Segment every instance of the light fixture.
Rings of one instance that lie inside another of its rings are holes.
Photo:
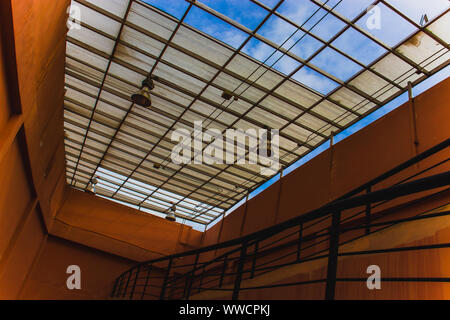
[[[230,100],[233,96],[233,93],[227,90],[224,90],[222,94],[222,98],[226,100]]]
[[[173,202],[169,202],[173,205],[169,208],[169,212],[167,214],[165,219],[173,222],[176,221],[175,210],[176,212],[176,207],[174,203]]]
[[[89,183],[87,189],[85,190],[89,193],[95,194],[95,189],[96,185],[98,182],[98,177],[94,177]]]
[[[147,108],[151,106],[151,100],[150,93],[151,91],[154,87],[153,80],[148,77],[142,82],[142,86],[140,90],[136,93],[131,96],[132,101],[136,104]]]

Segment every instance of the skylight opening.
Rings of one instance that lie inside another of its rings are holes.
[[[338,87],[339,85],[338,83],[324,76],[308,67],[304,66],[298,72],[294,74],[292,78],[322,94],[325,95]]]
[[[348,29],[332,43],[336,48],[341,50],[366,66],[372,62],[387,51],[387,50],[382,47],[359,32],[352,27]]]
[[[127,0],[89,0],[81,4],[87,8],[83,22],[93,27],[69,32],[67,39],[65,125],[69,137],[66,141],[68,183],[83,189],[94,171],[104,175],[98,187],[100,194],[131,206],[163,217],[171,201],[179,203],[180,222],[185,219],[195,219],[200,231],[204,224],[216,223],[226,208],[233,207],[246,191],[265,181],[257,190],[262,190],[276,180],[255,175],[259,168],[236,165],[199,168],[198,174],[191,166],[179,166],[169,163],[172,144],[167,140],[175,128],[191,129],[193,121],[211,119],[204,126],[224,130],[231,126],[245,129],[255,127],[256,123],[268,123],[281,130],[280,160],[286,165],[297,164],[324,150],[331,132],[342,129],[398,94],[409,81],[415,81],[428,74],[417,72],[415,63],[430,73],[444,64],[449,55],[448,50],[423,31],[390,53],[375,39],[394,47],[417,28],[383,4],[379,4],[382,33],[369,27],[374,12],[364,10],[371,0],[304,0],[286,0],[240,52],[236,51],[249,36],[248,31],[256,28],[269,12],[256,1],[198,0],[189,10],[183,24],[177,29],[178,21],[190,5],[186,0],[148,0],[149,5],[134,1],[126,18]],[[131,104],[128,97],[157,62],[154,74],[160,78],[152,92],[153,109],[135,107],[127,114]],[[449,39],[444,16],[426,28],[445,41]],[[418,13],[410,10],[416,1],[397,1],[387,1],[417,22]],[[350,25],[329,47],[327,41],[333,37],[358,15],[363,16],[356,24],[369,33],[368,37]],[[225,103],[222,93],[229,89],[241,97]],[[421,8],[431,21],[435,13],[423,4]],[[109,16],[95,9],[90,2],[114,14]],[[120,35],[114,34],[123,18],[126,23]],[[273,7],[280,1],[262,0],[263,4]],[[210,13],[207,7],[227,17],[222,19]],[[242,30],[225,21],[229,18],[242,26]],[[112,50],[114,54],[111,65],[105,58]],[[112,41],[115,36],[121,40],[115,48]],[[212,186],[223,184],[223,190],[219,192]],[[105,20],[105,30],[94,31],[103,26],[99,22]],[[338,136],[343,137],[351,132],[344,130]],[[92,123],[89,117],[96,105]],[[363,118],[370,124],[374,117]],[[342,86],[342,82],[349,80],[349,86]],[[155,169],[153,163],[165,165]],[[300,67],[293,77],[287,76]],[[301,61],[311,58],[304,66]],[[171,15],[161,13],[158,8]]]
[[[344,27],[344,23],[311,1],[285,0],[277,12],[279,12],[297,24],[305,28],[326,41],[327,41]],[[324,2],[327,6],[333,8],[341,1],[335,0],[331,1],[329,0]]]
[[[122,196],[132,201],[137,208],[149,210],[153,212],[158,212],[158,216],[165,218],[165,211],[172,206],[172,203],[178,203],[176,214],[183,215],[187,217],[195,217],[204,223],[211,221],[200,216],[202,213],[211,212],[211,217],[219,215],[223,213],[223,209],[216,208],[208,204],[178,195],[163,189],[159,189],[155,187],[131,178],[127,180],[125,176],[120,175],[104,168],[100,167],[94,176],[99,176],[99,181],[97,187],[99,195],[102,195],[102,189],[107,190],[119,196]],[[146,207],[148,204],[152,209]],[[184,220],[181,216],[180,221]],[[123,201],[119,199],[115,199],[119,201]],[[160,208],[157,210],[154,208]]]
[[[363,16],[356,24],[359,27],[363,29],[384,43],[391,47],[393,47],[406,38],[412,33],[418,29],[393,11],[388,8],[383,4],[379,4]]]
[[[106,11],[111,13],[119,17],[123,17],[125,15],[127,8],[127,1],[115,0],[110,0],[106,1],[102,0],[90,0],[88,1],[92,3]]]
[[[186,23],[227,44],[236,49],[245,41],[247,37],[246,33],[234,27],[228,23],[201,9],[195,6],[193,6],[190,10],[185,20]]]
[[[306,60],[307,59],[324,45],[318,40],[307,34],[305,36],[304,34],[299,32],[299,36],[301,33],[301,38],[300,40],[296,39],[293,45],[294,46],[289,46],[291,52],[293,53],[302,59]]]
[[[242,52],[261,62],[263,62],[267,65],[272,65],[278,59],[282,56],[282,52],[278,51],[272,47],[265,43],[253,37],[247,44],[243,47]]]
[[[181,19],[189,5],[190,4],[186,1],[174,0],[144,0],[144,2],[153,6],[169,14],[178,19]]]
[[[271,15],[261,28],[259,29],[257,33],[262,36],[269,40],[278,46],[280,46],[288,40],[297,29],[297,28],[285,21],[275,15]]]
[[[281,0],[259,0],[259,2],[263,4],[264,5],[265,5],[271,9],[275,7],[275,5]]]
[[[362,67],[347,58],[331,48],[328,47],[323,50],[315,57],[311,61],[312,64],[343,81],[345,81],[362,69]]]
[[[432,2],[424,0],[386,0],[387,4],[388,3],[400,11],[417,24],[421,25],[420,24],[422,18],[426,13],[428,20],[431,20],[444,11],[450,8],[449,0],[433,0]]]
[[[242,25],[250,30],[254,30],[262,21],[268,13],[265,9],[249,0],[202,0],[201,2],[218,12],[228,17]]]
[[[347,18],[351,21],[355,18],[363,11],[370,6],[373,2],[373,0],[344,0],[338,4],[334,10],[335,11],[341,15]],[[321,1],[324,2],[323,0]]]

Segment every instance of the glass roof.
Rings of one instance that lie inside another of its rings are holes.
[[[86,189],[93,176],[100,177],[95,193],[158,215],[164,214],[174,201],[177,205],[177,219],[207,226],[245,197],[249,190],[253,190],[268,180],[255,166],[240,164],[174,164],[169,156],[175,145],[170,136],[178,128],[192,129],[195,121],[204,121],[204,126],[224,131],[230,128],[241,129],[269,127],[280,131],[280,164],[286,168],[328,140],[331,133],[341,132],[407,90],[408,81],[417,84],[447,66],[449,61],[449,1],[434,0],[432,4],[417,0],[376,1],[348,0],[279,0],[202,0],[192,1],[177,0],[153,1],[115,0],[73,0],[72,5],[80,9],[79,28],[72,28],[67,35],[65,117],[67,172],[67,182],[77,188]],[[155,89],[151,92],[152,107],[148,109],[132,104],[131,95],[137,91],[147,76],[155,77]],[[224,100],[221,95],[225,91],[232,92],[238,99]],[[420,25],[424,13],[429,21]]]

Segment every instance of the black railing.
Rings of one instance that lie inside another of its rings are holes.
[[[401,222],[427,219],[450,214],[449,211],[427,214],[422,214],[385,221],[390,213],[421,201],[449,193],[450,171],[447,171],[449,158],[433,161],[432,156],[449,150],[450,138],[443,142],[411,159],[352,191],[320,208],[260,231],[229,241],[141,263],[119,276],[116,280],[112,294],[112,298],[139,299],[187,299],[204,291],[209,291],[208,295],[215,291],[223,292],[221,298],[238,299],[241,292],[278,287],[286,287],[318,283],[325,284],[325,299],[334,299],[336,282],[343,281],[366,281],[366,278],[337,278],[338,257],[343,256],[444,248],[450,247],[450,243],[444,243],[422,246],[390,248],[353,252],[338,252],[341,245]],[[254,278],[283,267],[320,259],[328,259],[326,277],[313,280],[273,284],[262,286],[243,285],[243,281]],[[414,174],[404,177],[387,188],[374,191],[377,185],[419,163],[427,158],[426,168],[414,170]],[[450,282],[450,278],[382,278],[387,281]],[[410,199],[395,202],[393,200],[410,195]]]

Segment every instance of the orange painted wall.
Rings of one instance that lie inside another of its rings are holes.
[[[65,299],[107,299],[110,295],[112,291],[115,278],[120,274],[134,265],[136,262],[129,260],[123,258],[55,237],[49,236],[47,241],[45,247],[39,257],[21,296],[21,299],[56,299],[60,300]],[[70,275],[66,273],[67,267],[71,265],[76,265],[80,267],[81,273],[81,290],[68,290],[66,283],[67,279]]]
[[[221,242],[268,227],[272,225],[317,208],[365,183],[419,153],[426,150],[450,137],[450,127],[448,123],[450,119],[450,79],[447,79],[434,87],[414,98],[417,117],[417,129],[419,144],[416,152],[413,141],[411,106],[408,102],[358,132],[334,145],[332,151],[328,149],[291,173],[282,178],[281,194],[278,182],[268,188],[249,201],[245,221],[243,226],[244,204],[225,218],[223,232],[218,232],[220,223],[206,232],[203,245],[210,245],[216,241]],[[427,164],[436,163],[449,157],[450,150],[447,150],[379,185],[374,189],[389,185],[425,168]],[[436,170],[450,170],[448,163]],[[278,196],[280,196],[280,205],[278,211],[275,205]],[[435,169],[427,174],[436,173]]]
[[[337,278],[368,278],[367,267],[371,265],[379,265],[382,278],[435,277],[450,277],[450,249],[446,248],[441,249],[408,251],[346,257],[340,257],[338,263]],[[450,242],[450,220],[447,216],[427,220],[411,222],[393,227],[384,231],[380,234],[375,233],[367,237],[340,248],[340,252],[346,252],[371,249],[381,249],[391,247],[419,246]],[[336,299],[366,300],[383,299],[450,299],[450,287],[449,283],[399,282],[382,281],[380,290],[368,290],[365,281],[359,282],[338,282],[336,286]],[[263,290],[256,290],[244,291],[240,298],[245,299],[323,299],[325,295],[325,287],[323,283],[290,287],[290,291],[282,287]],[[325,278],[327,270],[327,258],[315,262],[315,267],[309,268],[308,272],[302,272],[277,282],[282,283],[316,280]],[[422,207],[433,206],[433,201],[425,201]],[[418,206],[407,210],[421,209]],[[422,229],[422,234],[416,231]],[[448,193],[445,198],[448,200]]]
[[[14,25],[15,46],[20,95],[29,160],[32,174],[32,178],[46,225],[50,227],[52,220],[62,200],[62,192],[64,188],[63,177],[65,173],[65,166],[63,142],[63,106],[64,84],[65,46],[65,37],[67,30],[67,9],[71,1],[36,0],[32,1],[10,0]]]
[[[414,277],[450,277],[450,248],[436,248],[431,250],[420,250],[370,254],[355,256],[339,257],[337,274],[337,278],[363,278],[363,282],[337,282],[336,299],[450,299],[450,285],[442,282],[427,283],[423,282],[408,282],[398,283],[382,280],[381,290],[369,290],[366,285],[366,281],[369,275],[366,271],[368,266],[377,265],[381,268],[381,278]],[[407,222],[393,226],[379,232],[347,243],[352,232],[341,235],[339,252],[350,252],[377,249],[396,248],[410,246],[432,245],[450,242],[450,216],[443,216],[424,220]],[[325,279],[327,271],[327,257],[298,264],[289,265],[267,273],[260,271],[254,279],[249,279],[246,275],[241,284],[242,288],[258,286],[264,286]],[[244,290],[240,292],[239,298],[252,300],[265,299],[271,300],[308,299],[325,299],[325,282],[311,284],[280,287],[273,286],[265,289]],[[421,212],[428,212],[445,202],[449,201],[450,189],[409,206],[396,210],[396,216],[404,217]],[[193,296],[193,299],[231,299],[231,291],[204,291],[199,294]],[[233,280],[232,276],[225,283],[225,288],[233,288]],[[266,261],[264,256],[257,259],[259,267]],[[250,269],[253,260],[249,258],[244,269]],[[278,251],[270,259],[283,256],[284,252]],[[275,260],[276,265],[291,261],[284,261],[280,258]],[[444,211],[450,209],[448,205],[439,210]],[[205,282],[215,277],[203,278]],[[295,247],[291,247],[288,251],[292,253]],[[383,218],[378,221],[387,220]],[[392,216],[386,219],[391,220]]]
[[[36,201],[28,170],[24,145],[23,122],[17,106],[14,88],[17,83],[14,72],[14,44],[12,24],[11,8],[6,1],[0,3],[0,18],[2,22],[0,28],[0,138],[0,177],[2,184],[0,191],[0,299],[12,299],[17,297],[25,282],[32,264],[45,238],[43,229],[39,219],[39,213],[36,207]]]
[[[151,260],[182,251],[190,250],[198,247],[201,243],[202,233],[188,226],[170,222],[162,218],[147,214],[123,205],[80,191],[71,188],[67,188],[64,202],[56,217],[50,233],[63,238],[77,242],[137,261]]]
[[[3,60],[7,59],[3,57],[5,55],[3,47],[3,41],[0,41],[0,56],[2,63],[0,63],[0,106],[2,106],[0,109],[0,129],[3,131],[11,115],[8,98],[9,98],[7,82],[7,76]],[[0,26],[0,28],[6,28],[1,26]]]
[[[69,1],[26,1],[0,1],[0,103],[0,178],[2,182],[0,189],[0,299],[14,299],[19,297],[39,253],[45,245],[47,230],[61,202],[64,189],[64,153],[61,147],[63,139],[62,119],[64,63],[64,48],[66,11]]]

